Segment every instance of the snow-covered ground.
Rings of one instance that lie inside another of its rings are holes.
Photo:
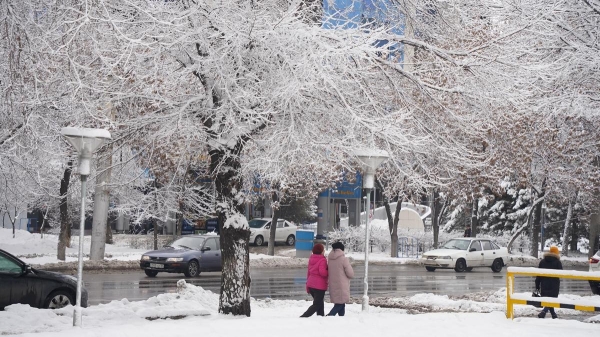
[[[369,312],[362,312],[360,304],[347,304],[346,317],[313,317],[305,319],[298,318],[311,303],[307,301],[285,300],[252,300],[252,317],[237,317],[218,314],[218,295],[180,280],[177,293],[165,293],[147,300],[134,302],[124,299],[83,309],[83,328],[72,328],[73,306],[53,311],[36,309],[23,305],[13,305],[0,312],[0,335],[35,335],[68,337],[105,336],[186,336],[194,334],[229,336],[241,334],[250,337],[273,333],[291,337],[317,333],[321,335],[366,336],[374,334],[420,336],[459,336],[483,334],[489,337],[514,336],[563,336],[567,334],[579,336],[591,336],[597,333],[600,315],[576,319],[564,309],[557,309],[560,320],[539,319],[534,315],[540,309],[519,305],[515,306],[515,320],[505,319],[505,288],[489,293],[479,293],[456,298],[425,293],[403,298],[372,298]],[[13,240],[11,230],[0,229],[0,248],[20,256],[29,263],[44,264],[56,264],[57,237],[19,231]],[[294,249],[281,249],[279,257],[251,254],[251,263],[263,266],[276,265],[305,265],[307,260],[294,258]],[[114,245],[107,245],[106,252],[111,264],[123,261],[135,261],[148,249],[131,248],[121,240]],[[370,254],[370,261],[381,263],[414,263],[415,259],[392,259],[381,253]],[[566,299],[591,301],[600,306],[600,296],[581,296],[561,294]],[[75,261],[77,257],[77,238],[74,238],[75,244],[67,250],[68,260]],[[355,260],[364,260],[364,253],[350,253]],[[89,252],[89,243],[86,239],[83,250]],[[326,302],[326,311],[333,305]]]

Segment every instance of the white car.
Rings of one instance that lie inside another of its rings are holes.
[[[272,219],[268,218],[256,218],[249,221],[250,231],[250,242],[258,246],[262,246],[266,241],[267,243],[270,236],[270,227]],[[282,219],[278,219],[275,237],[275,242],[283,242],[290,246],[294,245],[296,240],[296,234],[297,226],[294,225],[287,221]]]
[[[475,238],[457,238],[447,241],[441,248],[423,253],[421,261],[427,271],[435,271],[435,269],[453,269],[457,272],[471,271],[474,267],[487,267],[491,268],[493,272],[500,272],[508,259],[509,254],[506,248],[500,247],[489,239]]]
[[[600,250],[599,250],[589,260],[589,271],[592,272],[599,272],[600,270]],[[593,294],[596,295],[600,295],[600,282],[596,281],[589,281],[590,286]]]

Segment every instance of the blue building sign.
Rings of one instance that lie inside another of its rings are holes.
[[[356,172],[356,178],[354,183],[350,183],[344,177],[343,181],[337,184],[335,189],[330,188],[320,193],[318,197],[328,197],[338,199],[360,199],[362,195],[362,175],[358,172]]]
[[[323,3],[324,15],[323,13],[322,27],[326,29],[364,29],[362,30],[377,29],[383,27],[390,33],[400,35],[404,35],[405,27],[405,15],[395,3],[393,0],[324,0]],[[391,43],[387,40],[378,40],[374,45],[386,49],[387,58],[392,61],[403,62],[404,58],[404,48],[403,44],[397,43]]]

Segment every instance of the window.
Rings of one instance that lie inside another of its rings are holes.
[[[493,249],[492,245],[490,241],[481,241],[483,248],[483,250],[493,250],[494,248]]]
[[[495,243],[494,242],[490,242],[491,246],[492,244],[492,249],[496,250],[501,248]]]
[[[212,251],[218,250],[218,247],[216,239],[212,238],[210,238],[206,240],[204,247],[204,249],[208,248]]]
[[[284,220],[278,220],[277,227],[278,228],[283,228],[284,226]]]
[[[20,265],[15,262],[7,257],[0,255],[0,273],[13,274],[21,274],[22,270]]]
[[[470,247],[470,250],[475,249],[475,251],[482,251],[481,245],[479,240],[475,240],[477,241],[473,241]]]

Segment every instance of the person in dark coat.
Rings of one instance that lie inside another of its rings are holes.
[[[535,283],[536,291],[539,291],[541,297],[558,297],[560,285],[560,279],[555,277],[546,277],[536,276]],[[553,269],[562,270],[562,264],[560,260],[560,255],[557,246],[551,246],[550,251],[544,254],[543,258],[540,262],[538,268],[545,269]],[[554,320],[557,316],[553,307],[544,307],[542,311],[538,315],[539,318],[544,318],[547,312],[550,311],[551,315]]]
[[[463,237],[471,237],[471,228],[468,224],[465,229]]]

